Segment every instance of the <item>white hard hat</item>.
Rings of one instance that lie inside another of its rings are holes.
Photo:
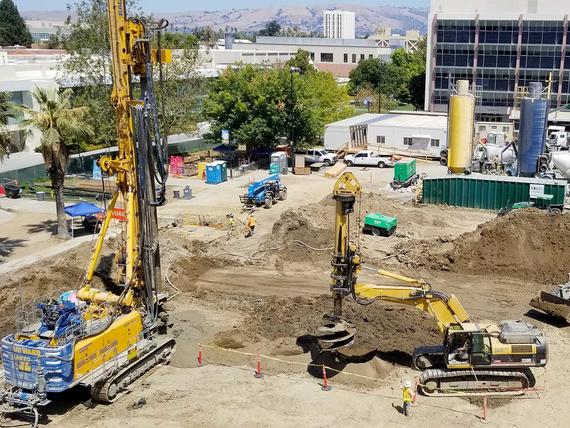
[[[412,384],[410,380],[406,380],[408,381],[405,381],[404,386],[407,388],[411,388]]]

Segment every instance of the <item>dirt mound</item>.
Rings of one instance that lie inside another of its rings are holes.
[[[344,317],[356,326],[356,341],[350,352],[365,353],[378,350],[380,357],[396,363],[409,364],[411,354],[414,348],[420,345],[437,344],[442,341],[432,318],[417,310],[396,305],[377,303],[365,307],[349,301],[344,301]],[[292,343],[297,342],[301,347],[302,343],[297,339],[314,335],[323,321],[323,315],[332,311],[332,302],[330,298],[321,296],[312,298],[300,297],[289,299],[279,298],[259,299],[255,308],[239,328],[221,334],[217,337],[218,343],[230,344],[234,348],[244,347],[259,340],[259,337],[272,341],[278,341],[284,338],[292,338]]]
[[[332,236],[333,211],[325,207],[320,203],[313,203],[295,210],[288,210],[284,212],[272,228],[272,234],[261,244],[260,249],[272,248],[289,243],[293,241],[301,241],[313,248],[324,249],[332,246],[333,234]],[[288,261],[315,261],[323,258],[330,257],[330,252],[324,251],[307,251],[307,248],[296,245],[290,245],[279,252],[279,256]]]
[[[570,262],[570,254],[567,249],[570,241],[570,214],[556,215],[533,209],[515,211],[481,225],[473,232],[464,234],[454,240],[441,239],[434,241],[411,241],[399,246],[397,252],[399,260],[414,267],[425,267],[436,270],[445,270],[485,275],[506,276],[532,280],[543,283],[558,283],[566,281]]]
[[[355,204],[355,213],[351,216],[353,239],[367,240],[360,234],[364,216],[368,213],[380,213],[398,218],[398,231],[391,240],[374,238],[364,245],[371,251],[365,251],[367,259],[374,258],[374,252],[381,247],[385,250],[396,244],[397,240],[403,238],[421,239],[440,237],[443,229],[449,229],[456,236],[463,231],[472,230],[480,223],[491,218],[490,213],[474,210],[468,215],[463,211],[455,208],[439,207],[424,205],[415,205],[410,202],[401,202],[376,193],[363,193],[360,201]],[[260,246],[261,249],[273,248],[295,240],[300,240],[315,248],[332,247],[335,216],[335,202],[330,195],[319,202],[310,204],[284,212],[274,225],[271,233]],[[300,261],[321,262],[330,257],[330,252],[315,252],[296,245],[292,245],[277,252],[280,258],[287,261]]]

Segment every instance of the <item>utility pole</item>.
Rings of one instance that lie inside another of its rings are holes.
[[[291,146],[292,156],[294,156],[295,152],[295,145],[294,124],[294,109],[296,102],[295,98],[294,85],[294,73],[301,73],[302,70],[298,67],[290,67],[290,112],[289,116],[290,126],[290,142]]]

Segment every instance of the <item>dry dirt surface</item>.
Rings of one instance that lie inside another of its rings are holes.
[[[170,226],[161,231],[161,251],[165,290],[181,292],[170,304],[178,346],[170,367],[162,367],[113,405],[91,407],[87,395],[78,395],[73,405],[50,416],[54,426],[229,426],[355,426],[400,425],[403,421],[395,408],[399,403],[399,381],[418,375],[409,369],[411,351],[418,345],[437,344],[442,340],[432,319],[416,309],[378,302],[366,307],[345,301],[344,316],[356,326],[356,344],[335,361],[325,360],[315,349],[313,335],[333,306],[328,293],[334,202],[329,198],[281,213],[264,232],[247,239],[234,230],[216,239],[196,239],[192,228]],[[387,239],[354,233],[360,242],[365,260],[374,265],[428,280],[435,289],[455,293],[475,320],[521,318],[528,312],[528,300],[548,281],[563,281],[568,257],[562,245],[569,240],[567,215],[548,215],[530,210],[515,212],[499,219],[490,212],[416,205],[394,201],[385,195],[365,193],[357,213],[380,212],[399,218],[397,233]],[[61,256],[46,260],[9,277],[0,278],[0,331],[7,332],[13,330],[13,307],[21,300],[52,296],[79,285],[90,253],[85,244]],[[524,426],[534,414],[561,427],[570,415],[557,410],[570,408],[565,384],[570,373],[565,360],[570,348],[569,331],[544,324],[545,318],[534,315],[551,340],[551,360],[547,377],[549,389],[542,400],[513,402],[496,410],[496,426]],[[478,426],[480,410],[463,399],[424,399],[417,407],[410,423],[436,428],[443,426]],[[331,373],[336,389],[324,394],[316,383],[321,372],[308,370],[305,364],[311,362],[380,379],[373,383]],[[277,376],[255,381],[251,372],[257,353],[296,362],[297,367],[266,360],[268,374]],[[111,241],[95,283],[101,288],[109,284],[108,265],[113,253]],[[195,368],[198,342],[203,344],[209,367]],[[361,278],[379,283],[384,280],[367,273]],[[217,346],[252,355],[246,355],[217,350]],[[313,249],[291,242],[301,241]]]
[[[407,242],[397,248],[399,259],[414,267],[422,267],[430,269],[467,273],[476,275],[513,277],[525,280],[529,279],[546,284],[558,284],[567,280],[570,261],[570,253],[567,246],[570,241],[570,214],[553,214],[534,209],[517,210],[481,225],[475,231],[466,233],[454,239],[440,238],[434,241],[424,240]]]

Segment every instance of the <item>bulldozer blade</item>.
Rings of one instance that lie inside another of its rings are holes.
[[[570,323],[570,300],[564,299],[551,293],[542,291],[539,296],[530,301],[531,306],[544,312],[552,316],[563,319]]]
[[[344,320],[338,321],[331,321],[322,326],[318,330],[317,337],[320,348],[324,351],[331,351],[351,346],[353,344],[356,331],[355,327],[350,323]]]

